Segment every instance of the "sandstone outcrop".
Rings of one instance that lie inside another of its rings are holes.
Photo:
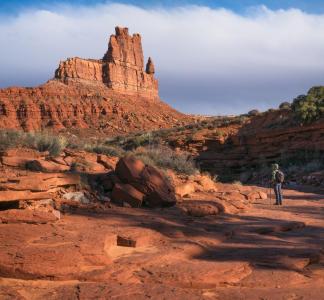
[[[206,175],[179,175],[170,171],[167,176],[156,168],[145,164],[133,156],[126,156],[117,162],[117,158],[65,148],[58,157],[52,157],[49,153],[17,148],[0,152],[0,161],[10,158],[19,162],[13,165],[0,164],[1,173],[0,188],[0,298],[10,298],[45,299],[75,299],[79,293],[77,287],[70,293],[65,285],[86,283],[86,294],[79,299],[112,298],[112,284],[118,284],[118,294],[116,299],[120,299],[120,283],[131,284],[131,290],[139,288],[138,284],[143,281],[150,286],[163,283],[167,287],[194,287],[193,292],[199,287],[205,289],[214,286],[224,286],[224,280],[232,285],[247,277],[252,272],[251,263],[239,260],[224,263],[223,259],[208,261],[211,253],[230,252],[224,245],[237,235],[232,232],[243,225],[238,214],[234,219],[230,214],[240,212],[249,205],[248,195],[255,189],[234,185],[223,185],[216,183]],[[173,184],[192,185],[190,199],[181,199],[176,203]],[[169,299],[192,299],[192,292],[176,294],[171,293]],[[251,237],[251,230],[257,231],[259,227],[248,222],[243,236]],[[155,210],[131,208],[143,206],[164,208]],[[69,168],[56,172],[51,171],[51,166]],[[37,172],[25,169],[31,161]],[[109,289],[106,294],[101,290],[108,283]],[[59,291],[49,289],[48,285],[54,284]],[[159,292],[151,297],[158,298],[163,294]],[[220,250],[214,248],[225,241]],[[98,283],[99,292],[92,287]],[[19,284],[7,290],[8,285]],[[278,230],[289,228],[282,225]],[[143,294],[136,291],[135,297]],[[227,218],[230,223],[224,227]],[[27,162],[21,163],[22,157]],[[42,289],[38,288],[41,281]],[[26,284],[31,285],[25,290]]]
[[[145,73],[144,68],[144,59],[141,40],[141,36],[137,34],[130,36],[127,28],[115,27],[116,34],[111,36],[109,41],[108,50],[101,60],[75,58],[71,58],[60,63],[59,67],[55,73],[55,78],[66,83],[70,81],[79,81],[92,84],[104,84],[113,90],[124,94],[137,95],[152,98],[158,97],[158,83],[154,76],[154,66],[151,58],[149,58]]]
[[[129,35],[127,28],[116,27],[116,34],[111,36],[109,41],[108,50],[102,59],[84,59],[76,57],[61,61],[56,71],[53,79],[38,87],[32,88],[13,87],[0,90],[0,128],[13,129],[22,129],[28,131],[35,131],[48,128],[58,130],[72,129],[88,133],[123,134],[134,131],[158,129],[190,122],[192,118],[176,111],[160,100],[158,93],[158,82],[154,75],[155,71],[153,63],[150,58],[145,68],[140,34]]]
[[[253,210],[241,215],[229,215],[215,216],[217,209],[209,200],[203,208],[201,198],[191,205],[186,214],[175,208],[151,210],[146,209],[140,210],[123,207],[112,207],[99,213],[92,210],[62,214],[61,219],[55,222],[47,215],[20,210],[0,211],[0,220],[4,221],[0,226],[0,299],[123,299],[127,298],[140,299],[221,299],[225,300],[240,299],[323,299],[324,262],[323,239],[324,220],[323,215],[324,201],[309,194],[289,190],[286,196],[287,206],[283,211],[273,206],[255,206]]]
[[[112,193],[112,200],[117,203],[121,204],[120,201],[125,202],[134,207],[140,207],[142,203],[150,207],[161,207],[172,206],[176,204],[176,201],[174,188],[167,178],[162,172],[151,166],[145,164],[141,161],[132,156],[127,156],[120,159],[116,167],[116,174],[123,184],[116,184]]]
[[[292,112],[285,110],[277,110],[263,113],[240,122],[238,118],[235,122],[229,118],[219,125],[193,131],[189,129],[182,133],[170,133],[169,144],[173,147],[191,153],[202,170],[220,176],[221,181],[232,181],[236,179],[245,182],[257,182],[261,184],[268,184],[269,172],[263,174],[257,172],[263,168],[270,167],[273,162],[298,165],[307,164],[313,160],[313,163],[319,162],[324,153],[324,122],[323,118],[309,124],[299,124],[295,121]],[[304,174],[297,174],[296,170],[294,177],[289,176],[289,180],[297,180],[301,183],[312,182],[310,173],[308,181]],[[318,173],[313,181],[314,185],[324,184],[322,177]]]
[[[151,57],[149,57],[146,67],[146,73],[149,74],[154,74],[155,72],[155,68],[153,63],[153,59],[152,61]]]

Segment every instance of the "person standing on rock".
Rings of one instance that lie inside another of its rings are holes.
[[[276,198],[276,202],[275,205],[282,205],[282,184],[284,181],[284,173],[279,169],[279,165],[277,164],[273,164],[272,167],[272,182],[274,186],[274,190]]]

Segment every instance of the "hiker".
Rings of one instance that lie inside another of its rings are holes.
[[[282,205],[282,192],[281,187],[282,189],[282,184],[284,181],[284,176],[283,172],[279,169],[279,165],[277,164],[273,164],[272,167],[272,182],[274,186],[274,190],[276,198],[276,202],[275,205]]]

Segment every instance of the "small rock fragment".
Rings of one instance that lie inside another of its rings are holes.
[[[136,247],[136,240],[132,239],[133,238],[117,235],[117,246],[128,247]]]

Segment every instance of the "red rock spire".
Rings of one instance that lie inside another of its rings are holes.
[[[115,27],[115,35],[111,35],[109,40],[108,49],[102,60],[72,58],[65,61],[61,62],[59,67],[55,73],[55,78],[67,83],[78,81],[82,80],[83,83],[90,82],[97,82],[104,83],[107,87],[124,94],[137,94],[149,97],[158,97],[158,82],[154,77],[154,67],[151,57],[146,66],[146,73],[144,69],[144,59],[141,38],[140,34],[129,35],[128,28]]]

